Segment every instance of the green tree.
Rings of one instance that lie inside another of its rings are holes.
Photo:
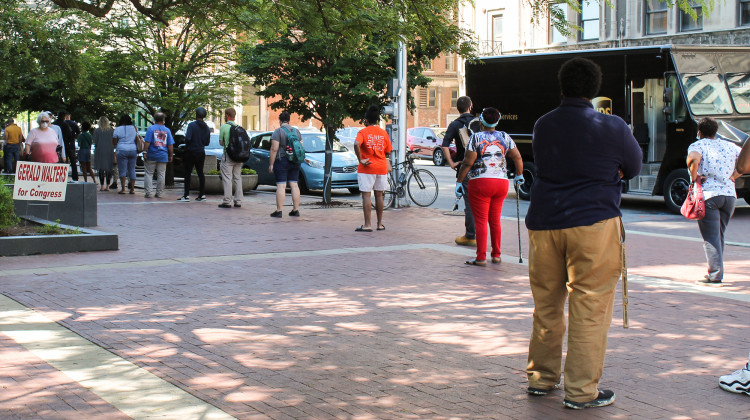
[[[32,6],[14,1],[0,4],[0,114],[15,115],[23,111],[58,110],[67,109],[74,113],[74,117],[80,119],[92,119],[102,115],[110,115],[127,109],[127,104],[116,95],[108,76],[108,64],[102,60],[99,49],[90,47],[101,43],[100,37],[88,29],[93,17],[86,15],[80,16],[73,12],[46,8],[43,2]]]
[[[102,51],[102,59],[113,64],[109,76],[117,88],[120,95],[131,99],[133,107],[138,107],[149,119],[157,111],[164,111],[167,116],[166,126],[175,132],[193,117],[193,110],[200,105],[220,108],[233,103],[234,87],[236,83],[242,83],[243,79],[230,63],[234,41],[226,24],[221,25],[199,17],[177,13],[170,20],[170,25],[152,21],[137,12],[131,10],[108,16],[100,27],[111,48]],[[222,18],[214,16],[217,21]]]
[[[409,7],[394,2],[371,0],[359,0],[343,2],[295,2],[278,0],[261,15],[245,16],[250,26],[264,28],[239,49],[238,64],[240,70],[253,78],[253,85],[259,89],[257,94],[276,100],[270,106],[274,109],[283,109],[299,115],[305,120],[312,118],[321,121],[327,132],[324,202],[330,202],[331,151],[334,132],[342,126],[345,118],[360,119],[369,105],[386,103],[385,89],[388,81],[395,77],[396,57],[396,43],[403,39],[408,47],[408,83],[410,88],[427,85],[430,80],[422,75],[424,64],[446,51],[470,54],[469,43],[461,43],[469,37],[460,31],[450,13],[443,13],[455,5],[454,1],[442,0],[409,2]],[[413,98],[409,98],[409,106],[413,108]]]

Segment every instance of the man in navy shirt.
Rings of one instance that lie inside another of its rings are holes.
[[[205,146],[210,145],[210,137],[211,131],[204,119],[208,113],[204,107],[199,107],[195,110],[196,120],[188,125],[185,135],[185,149],[183,157],[184,173],[184,195],[176,201],[183,202],[190,202],[189,193],[191,186],[191,178],[193,167],[195,167],[199,182],[199,194],[195,201],[206,201],[205,190],[205,178],[203,170],[205,159]]]
[[[146,198],[152,197],[153,187],[153,179],[155,172],[157,177],[156,190],[155,197],[161,197],[162,195],[165,183],[165,174],[167,163],[172,162],[173,156],[173,148],[174,140],[170,129],[164,125],[166,116],[163,112],[159,111],[154,114],[154,118],[155,124],[148,127],[144,141],[146,150],[144,154],[145,162],[144,186]]]
[[[532,143],[537,175],[531,190],[530,206],[526,218],[526,225],[529,231],[529,276],[535,306],[527,369],[529,395],[544,395],[553,390],[560,381],[563,338],[565,331],[564,306],[569,299],[568,348],[565,365],[564,406],[575,409],[605,406],[615,401],[614,391],[598,389],[605,356],[608,330],[611,322],[616,284],[622,271],[621,214],[619,207],[621,196],[621,179],[630,179],[640,172],[642,152],[630,129],[620,117],[595,112],[590,100],[599,92],[602,76],[601,69],[591,60],[575,58],[564,63],[558,75],[563,97],[561,105],[540,118],[535,124]]]

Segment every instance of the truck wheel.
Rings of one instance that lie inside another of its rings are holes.
[[[442,166],[444,165],[446,160],[445,159],[442,149],[438,148],[435,148],[433,155],[433,162],[435,166]]]
[[[518,194],[520,199],[526,200],[530,199],[531,192],[531,188],[533,184],[536,177],[536,168],[533,162],[524,162],[523,171],[524,183],[519,186],[519,190]],[[511,184],[514,180],[510,180]]]
[[[680,209],[687,196],[690,184],[690,179],[688,171],[684,168],[680,168],[672,171],[666,178],[663,189],[665,203],[669,211],[676,214],[680,214]]]

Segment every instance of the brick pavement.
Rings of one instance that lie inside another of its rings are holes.
[[[451,245],[463,222],[438,210],[415,208],[386,211],[384,232],[356,233],[352,230],[361,223],[361,209],[353,207],[322,209],[306,197],[301,218],[270,219],[272,194],[248,194],[241,209],[218,210],[216,198],[208,203],[174,203],[180,192],[174,189],[162,201],[100,193],[99,229],[119,233],[121,251],[0,258],[0,292],[41,313],[95,343],[238,418],[569,418],[746,418],[747,397],[728,393],[717,388],[717,376],[741,367],[748,350],[748,304],[740,300],[706,295],[686,283],[705,272],[701,245],[674,238],[629,235],[630,274],[670,280],[679,290],[650,285],[647,279],[630,284],[631,329],[622,330],[619,292],[602,385],[617,391],[617,402],[611,407],[574,412],[561,408],[562,390],[538,399],[526,396],[524,370],[533,309],[525,266],[517,263],[516,221],[504,220],[504,263],[485,268],[461,265],[469,250]],[[0,333],[0,352],[7,361],[0,376],[0,418],[116,418],[116,410]],[[750,249],[728,246],[728,265],[733,285],[721,289],[746,297],[749,279],[745,273]],[[60,400],[69,407],[52,412]]]

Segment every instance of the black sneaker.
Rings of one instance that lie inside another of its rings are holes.
[[[289,212],[289,216],[297,217],[301,215],[300,214],[298,210],[293,210]]]
[[[574,409],[580,409],[606,406],[612,404],[615,400],[615,395],[613,391],[609,390],[599,391],[598,397],[592,401],[586,402],[577,402],[565,399],[563,402],[564,407]]]
[[[206,196],[204,195],[198,197],[194,200],[197,202],[202,202],[207,200]]]
[[[189,202],[190,200],[190,198],[186,196],[184,196],[176,200],[179,202]]]
[[[707,275],[705,275],[703,279],[696,282],[699,284],[714,285],[720,285],[722,284],[722,280],[713,280]]]
[[[218,205],[219,208],[231,208],[232,206],[228,204],[224,203]]]
[[[276,218],[281,218],[283,214],[282,211],[277,210],[277,211],[272,212],[270,216]]]
[[[558,388],[555,386],[551,388],[542,388],[528,387],[527,390],[527,394],[531,395],[542,396],[546,395],[550,392]]]
[[[234,207],[236,208],[240,208],[241,206],[241,204],[239,203],[234,203]]]

